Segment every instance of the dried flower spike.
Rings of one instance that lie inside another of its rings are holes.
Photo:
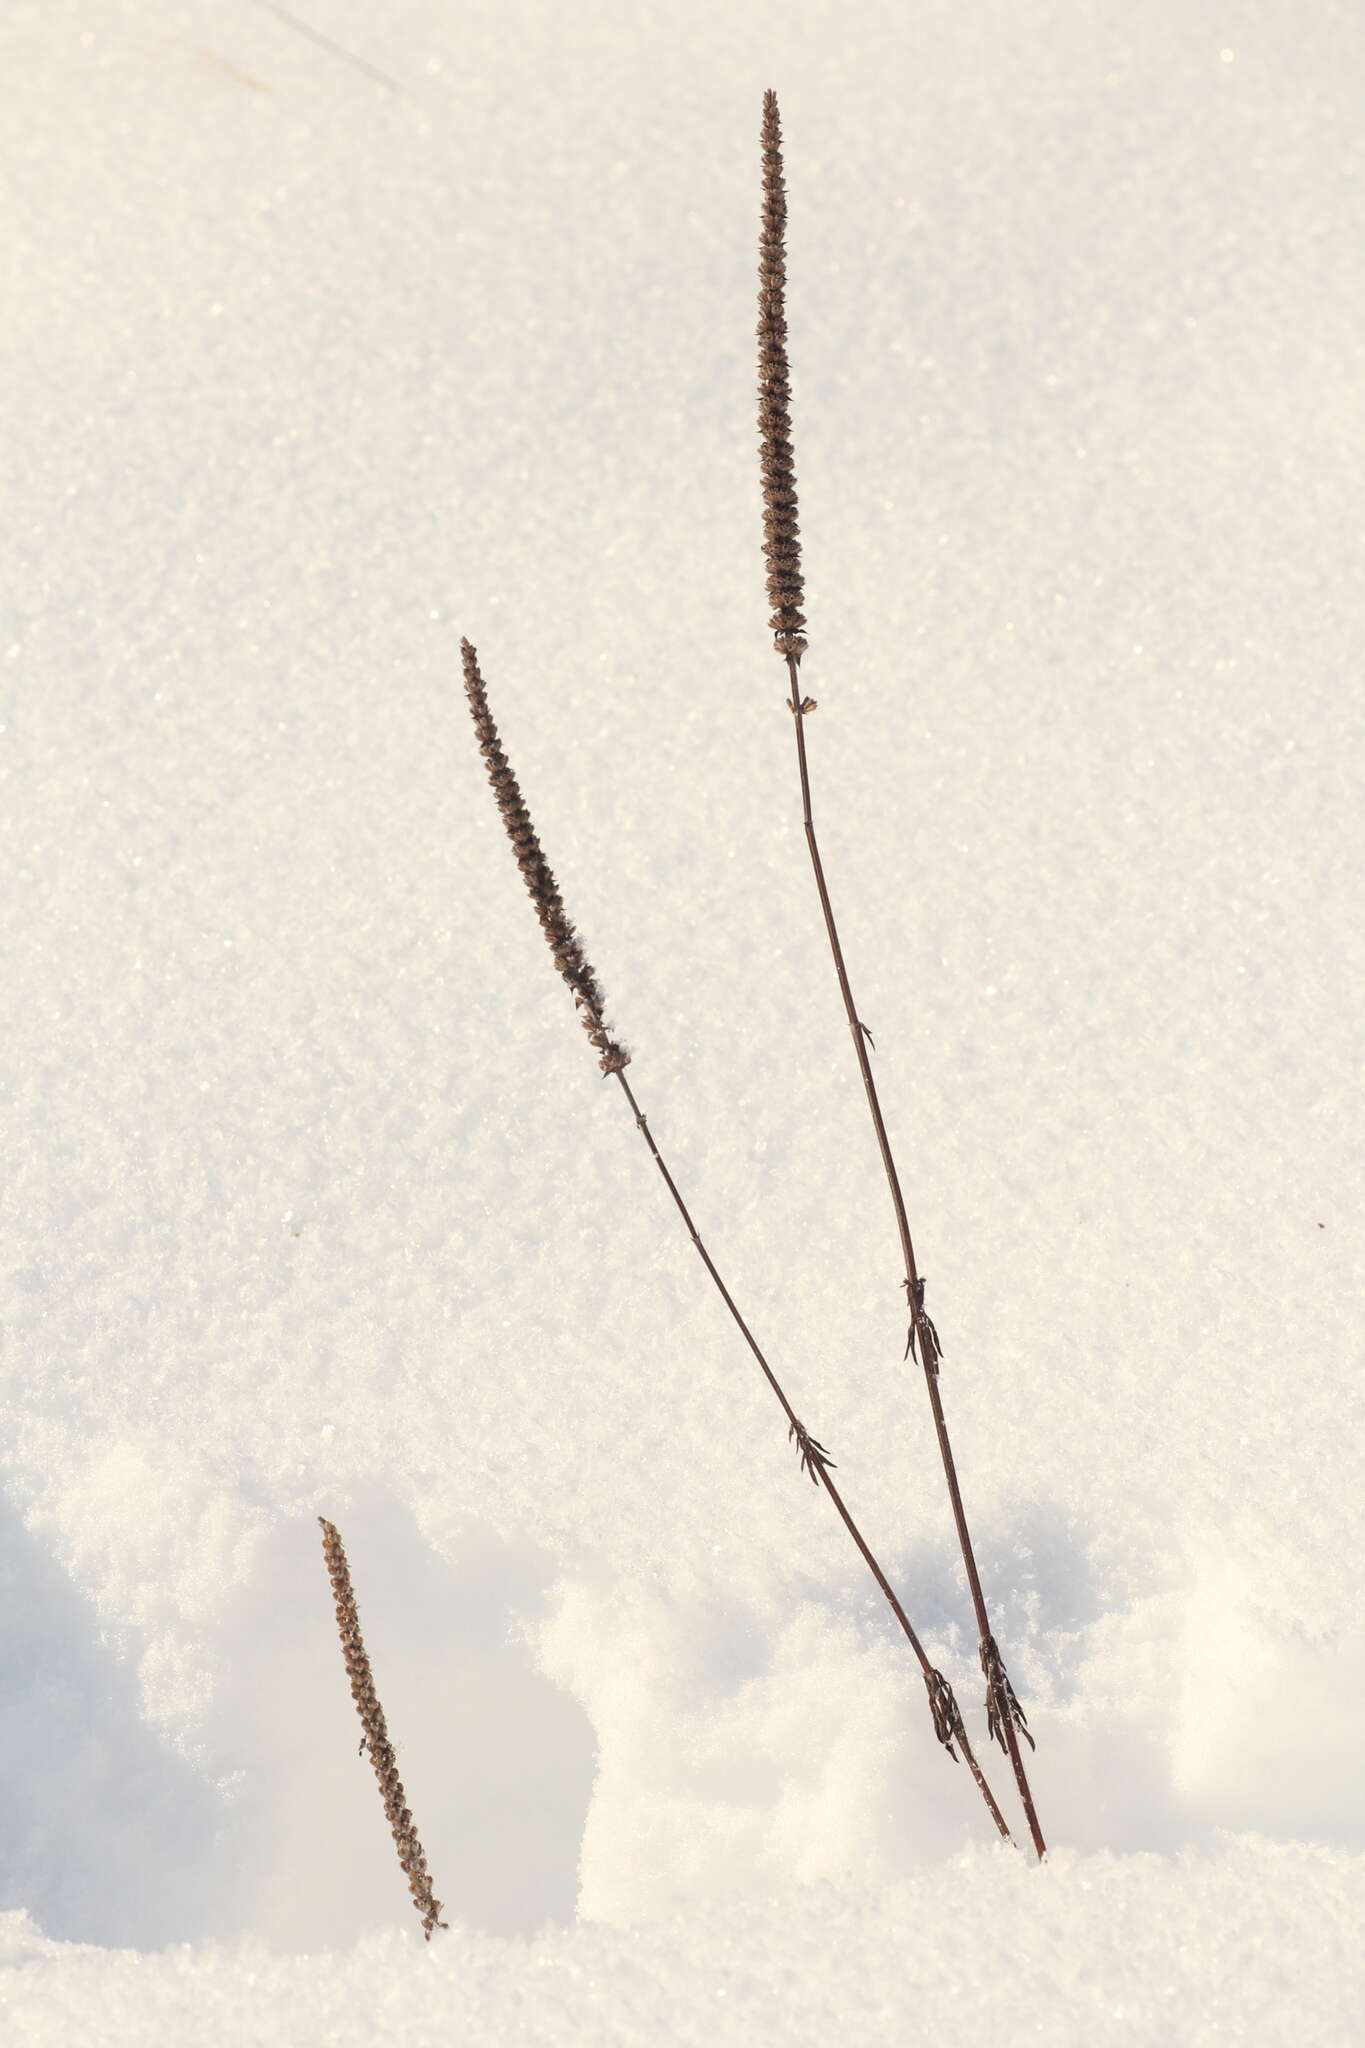
[[[611,1038],[604,1021],[604,997],[576,932],[568,917],[554,877],[544,856],[513,771],[502,748],[473,646],[466,637],[461,643],[465,687],[479,743],[495,798],[521,871],[560,974],[569,985],[604,1074],[618,1072],[629,1063],[629,1054]]]
[[[767,587],[776,649],[798,662],[806,648],[804,602],[790,410],[790,386],[785,309],[785,232],[787,212],[781,152],[781,128],[776,94],[770,90],[764,94],[762,131],[763,197],[759,266],[758,371],[759,414]]]
[[[428,1942],[435,1927],[449,1924],[440,1919],[441,1902],[435,1898],[424,1855],[406,1799],[382,1709],[376,1693],[361,1630],[344,1547],[336,1526],[319,1516],[323,1537],[323,1549],[334,1598],[342,1651],[352,1695],[364,1732],[361,1750],[368,1749],[399,1858]]]

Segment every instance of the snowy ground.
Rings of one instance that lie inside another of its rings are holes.
[[[7,206],[4,731],[5,1348],[0,1481],[0,2001],[15,2043],[311,2041],[711,2043],[940,2040],[1348,2042],[1365,1999],[1360,1226],[1361,503],[1365,18],[1346,0],[930,0],[835,7],[300,0],[296,21],[252,0],[11,0],[0,17]],[[630,1076],[723,1268],[932,1648],[980,1723],[973,1635],[919,1385],[902,1370],[897,1250],[804,862],[783,674],[765,633],[752,405],[758,119],[764,86],[783,100],[816,812],[944,1350],[944,1392],[997,1629],[1032,1719],[1048,1867],[996,1847],[967,1779],[937,1752],[916,1673],[714,1296],[554,977],[489,801],[459,693],[458,636],[476,641],[507,744],[634,1061]],[[322,1573],[316,1515],[344,1531],[379,1681],[451,1932],[424,1950],[356,1739]]]

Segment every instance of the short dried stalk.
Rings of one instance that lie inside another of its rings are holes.
[[[475,729],[498,806],[558,968],[570,986],[604,1073],[614,1074],[644,1140],[706,1270],[788,1420],[788,1439],[796,1444],[801,1469],[827,1494],[893,1613],[921,1667],[936,1737],[953,1760],[960,1750],[1002,1838],[1011,1839],[1008,1826],[972,1750],[951,1686],[930,1660],[903,1607],[858,1528],[832,1476],[833,1462],[828,1451],[800,1421],[707,1250],[624,1072],[629,1058],[608,1034],[602,1020],[603,994],[570,924],[493,721],[475,650],[467,639],[462,641],[463,678]]]
[[[440,1917],[442,1903],[435,1898],[422,1847],[412,1820],[364,1644],[345,1551],[336,1526],[319,1516],[323,1537],[323,1550],[334,1598],[342,1652],[353,1698],[363,1728],[362,1751],[368,1749],[382,1797],[384,1809],[415,1906],[421,1916],[425,1939],[429,1941],[434,1928],[448,1926]]]
[[[870,1031],[858,1016],[813,824],[805,723],[817,705],[801,691],[797,671],[807,644],[799,605],[804,602],[790,414],[790,385],[785,308],[785,229],[787,216],[778,102],[771,90],[764,97],[761,146],[763,200],[759,258],[758,389],[768,595],[773,607],[774,644],[786,663],[790,692],[786,705],[793,716],[805,836],[839,988],[893,1206],[902,1255],[909,1319],[906,1358],[916,1351],[924,1374],[953,1517],[977,1622],[989,1733],[1008,1753],[1038,1858],[1046,1849],[1023,1761],[1018,1736],[1034,1745],[992,1632],[948,1434],[939,1386],[941,1349],[935,1327],[925,1308],[925,1282],[917,1267],[905,1205],[869,1058]]]

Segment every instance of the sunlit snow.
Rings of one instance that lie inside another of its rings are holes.
[[[1344,0],[1087,0],[560,6],[541,0],[11,1],[4,11],[6,620],[0,630],[6,1327],[0,1477],[0,1987],[6,2043],[478,2043],[1349,2042],[1365,2008],[1361,1396],[1361,506],[1365,15]],[[822,845],[944,1352],[942,1387],[996,1628],[1031,1723],[1048,1864],[998,1845],[968,1778],[935,1744],[918,1672],[717,1299],[554,975],[486,789],[460,691],[459,637],[476,642],[503,737],[633,1063],[629,1075],[710,1248],[962,1705],[1013,1824],[1018,1804],[985,1735],[975,1637],[919,1374],[906,1365],[897,1243],[806,865],[784,672],[766,631],[753,385],[759,110],[771,85],[786,128],[791,342],[810,645],[802,670]],[[450,1932],[423,1946],[346,1695],[316,1516],[344,1532],[374,1668]]]

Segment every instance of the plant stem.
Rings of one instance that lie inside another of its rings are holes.
[[[937,1737],[952,1757],[956,1741],[1002,1838],[1011,1841],[1010,1830],[972,1750],[959,1709],[947,1680],[932,1664],[903,1607],[857,1525],[831,1475],[829,1452],[802,1425],[706,1248],[623,1070],[614,1071],[641,1133],[698,1254],[725,1305],[789,1421],[789,1438],[796,1440],[803,1469],[826,1492],[889,1605],[922,1669]]]
[[[939,1387],[940,1342],[924,1303],[924,1282],[918,1271],[904,1200],[868,1054],[869,1035],[857,1012],[827,885],[814,826],[804,721],[816,705],[802,696],[798,676],[800,654],[786,654],[792,695],[788,703],[794,719],[805,836],[844,1008],[894,1210],[903,1259],[910,1316],[907,1356],[918,1347],[956,1530],[978,1627],[980,1660],[987,1685],[988,1727],[1008,1754],[1039,1861],[1047,1854],[1018,1740],[1019,1731],[1032,1744],[1023,1711],[1014,1694],[993,1635],[962,1498]]]

